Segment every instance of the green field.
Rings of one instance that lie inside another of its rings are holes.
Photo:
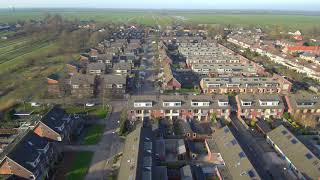
[[[15,104],[16,100],[29,99],[34,96],[39,96],[46,90],[45,81],[45,77],[57,71],[61,70],[64,66],[64,62],[71,59],[73,55],[61,55],[47,56],[51,53],[55,51],[59,48],[56,42],[44,39],[40,40],[34,40],[29,36],[16,36],[10,37],[6,40],[2,40],[0,43],[0,88],[3,94],[0,99],[0,109],[5,109]],[[37,89],[37,91],[33,90]]]
[[[44,17],[47,12],[60,14],[64,17],[71,20],[77,19],[80,20],[92,20],[103,23],[116,22],[124,23],[133,22],[149,25],[166,25],[174,23],[172,22],[203,24],[224,24],[239,25],[237,24],[246,25],[264,25],[262,26],[283,25],[292,28],[297,28],[301,29],[313,27],[316,23],[320,22],[320,15],[302,14],[295,13],[290,14],[280,13],[276,14],[268,13],[237,13],[229,11],[223,12],[222,11],[216,12],[205,12],[201,11],[197,12],[189,11],[162,11],[124,10],[110,10],[106,9],[92,10],[46,10],[23,11],[21,10],[14,13],[12,12],[0,12],[0,22],[15,22],[19,20],[32,19],[38,20]]]
[[[67,180],[83,180],[88,170],[93,154],[92,152],[77,152],[75,155],[75,159],[70,170],[66,173],[65,178]]]
[[[77,114],[82,113],[87,113],[92,116],[102,119],[106,117],[108,110],[108,108],[100,106],[89,107],[77,106],[66,106],[65,108],[67,113]]]
[[[94,125],[90,126],[86,134],[85,135],[84,140],[84,144],[88,145],[92,145],[97,144],[100,140],[103,134],[104,130],[104,126],[99,124]]]

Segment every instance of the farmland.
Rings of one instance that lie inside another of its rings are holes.
[[[0,11],[0,22],[15,22],[19,20],[31,19],[38,20],[44,17],[46,12],[57,13],[70,20],[78,19],[79,20],[93,20],[97,22],[106,23],[114,22],[115,23],[125,23],[132,22],[150,25],[167,25],[175,22],[201,24],[224,24],[239,25],[237,24],[246,25],[260,25],[264,26],[281,25],[294,29],[298,28],[301,29],[313,27],[315,23],[320,21],[320,15],[316,14],[288,13],[278,12],[278,14],[268,13],[255,13],[243,12],[245,13],[226,11],[228,12],[217,11],[219,12],[209,11],[201,11],[197,12],[189,11],[164,11],[156,10],[152,11],[132,10],[113,10],[109,9],[85,10],[77,10],[68,9],[64,10],[35,10],[10,12]]]
[[[44,78],[52,73],[62,69],[63,67],[63,62],[72,58],[72,55],[59,55],[51,57],[46,56],[58,48],[56,42],[45,40],[38,40],[34,41],[30,36],[24,37],[25,36],[17,37],[12,36],[7,39],[9,40],[1,40],[0,51],[0,84],[1,90],[0,109],[4,109],[12,105],[17,100],[25,99],[34,95],[33,93],[35,89],[43,90]],[[37,91],[36,95],[41,95],[41,91]],[[37,58],[42,57],[44,58]]]

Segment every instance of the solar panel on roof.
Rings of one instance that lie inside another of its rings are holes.
[[[256,176],[254,171],[252,170],[250,170],[246,173],[252,178]]]
[[[240,158],[245,158],[246,156],[244,152],[240,152],[239,155]]]

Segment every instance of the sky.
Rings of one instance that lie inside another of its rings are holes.
[[[270,10],[303,10],[320,11],[320,0],[0,0],[0,8],[7,8],[13,6],[17,8],[123,8],[146,9],[247,9]]]

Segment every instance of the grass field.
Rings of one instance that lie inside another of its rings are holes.
[[[71,20],[75,19],[84,20],[93,20],[99,22],[118,22],[122,23],[135,22],[148,25],[166,25],[171,24],[174,22],[180,22],[202,24],[230,24],[234,25],[238,24],[245,25],[265,25],[269,26],[274,25],[284,25],[284,26],[296,29],[297,28],[301,29],[313,27],[318,22],[320,22],[320,15],[302,14],[288,14],[280,13],[276,14],[268,13],[267,14],[263,13],[237,13],[229,11],[227,12],[205,12],[201,11],[197,12],[187,11],[164,11],[120,10],[110,10],[106,9],[92,10],[46,10],[23,11],[21,10],[14,13],[10,12],[0,12],[0,22],[16,22],[17,20],[32,19],[39,19],[43,18],[46,12],[55,13],[59,13],[64,17]]]
[[[84,140],[84,144],[88,145],[92,145],[97,144],[100,140],[103,134],[104,126],[98,124],[90,126],[86,134],[85,135]]]
[[[93,153],[91,152],[77,152],[75,156],[74,162],[72,163],[72,167],[70,167],[70,169],[65,175],[65,179],[68,180],[83,180],[87,172],[93,156]]]
[[[77,113],[75,114],[83,113],[87,113],[92,116],[94,116],[101,119],[106,117],[108,110],[107,108],[103,108],[102,106],[86,107],[80,106],[66,106],[65,108],[67,113]]]
[[[6,40],[2,40],[0,43],[0,89],[1,93],[0,104],[0,110],[9,107],[14,104],[15,104],[16,100],[27,99],[33,96],[40,96],[46,90],[45,81],[45,77],[64,68],[64,63],[73,58],[73,55],[57,55],[50,57],[47,55],[59,48],[56,42],[44,40],[39,41],[35,41],[28,37],[16,36],[18,37],[11,37]],[[27,61],[27,59],[33,59],[33,62]],[[37,89],[37,91],[33,90]]]

